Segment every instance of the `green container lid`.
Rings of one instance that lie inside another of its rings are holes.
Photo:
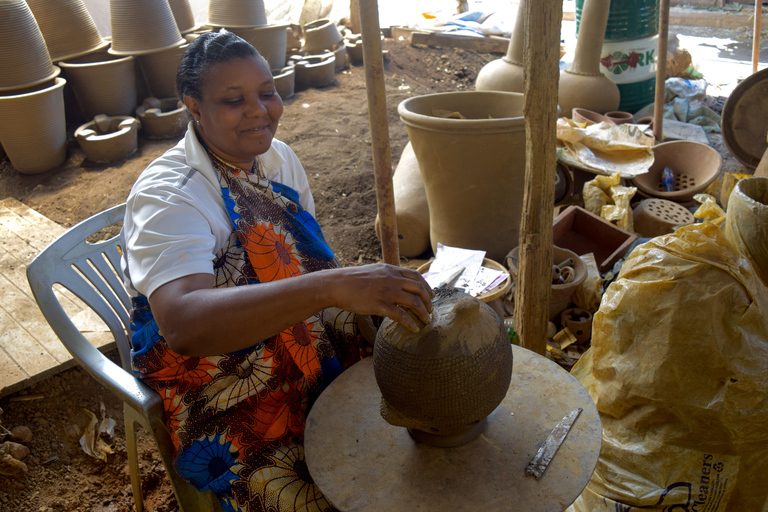
[[[614,41],[632,39],[639,39],[653,36],[658,33],[659,0],[612,0],[610,4],[609,16],[605,36],[605,41]],[[580,20],[585,0],[576,0],[576,31],[578,35]]]
[[[626,112],[635,113],[641,109],[654,102],[655,98],[655,91],[656,77],[647,80],[631,83],[617,84],[620,94],[620,104],[618,110]]]

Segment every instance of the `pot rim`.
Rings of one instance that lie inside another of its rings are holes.
[[[510,129],[525,130],[525,119],[522,113],[522,105],[523,93],[500,91],[455,91],[451,92],[436,93],[412,97],[401,102],[398,106],[397,111],[401,119],[407,126],[429,131],[451,131],[455,132],[472,131],[487,133],[506,131]],[[415,101],[425,98],[440,97],[457,97],[463,95],[472,95],[518,97],[521,101],[521,116],[489,119],[465,119],[443,118],[421,114],[409,110],[408,106]]]
[[[65,69],[79,69],[99,66],[108,63],[110,64],[123,63],[133,60],[135,58],[131,55],[126,56],[119,56],[119,58],[108,60],[102,60],[93,62],[83,63],[74,63],[64,62],[60,61],[58,65]],[[69,57],[72,58],[83,57],[83,56],[91,54],[89,53],[74,57]],[[108,52],[104,52],[110,55],[115,55]]]
[[[53,65],[53,72],[50,74],[43,78],[34,80],[34,81],[21,84],[16,84],[9,86],[4,86],[0,87],[0,93],[2,93],[19,89],[31,87],[59,77],[61,70],[59,66]],[[11,96],[21,96],[19,95],[7,95],[4,97]],[[39,92],[38,90],[33,92]]]
[[[7,100],[13,100],[22,98],[29,97],[36,95],[40,95],[44,93],[48,93],[58,88],[62,88],[67,82],[67,80],[61,77],[56,77],[54,84],[50,86],[43,89],[38,90],[15,95],[0,95],[0,102]]]

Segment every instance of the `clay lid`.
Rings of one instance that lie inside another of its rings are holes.
[[[462,435],[482,422],[502,401],[508,390],[512,371],[512,349],[506,330],[492,309],[481,301],[453,288],[439,289],[433,301],[432,320],[415,334],[389,319],[385,320],[378,333],[373,356],[376,381],[382,393],[382,416],[388,423],[444,438]],[[449,445],[438,441],[430,444]],[[429,443],[429,439],[419,438]]]
[[[141,55],[181,45],[186,42],[180,33],[167,0],[110,0],[110,15],[112,35],[112,43],[109,52],[116,55]]]
[[[267,25],[267,18],[263,0],[210,0],[207,25],[216,27],[239,28],[262,26]]]
[[[53,79],[58,75],[59,69],[53,66],[44,38],[30,8],[24,0],[5,0],[0,3],[0,71],[0,91],[10,91],[43,83]]]
[[[44,38],[52,61],[56,62],[88,53],[106,47],[109,43],[103,40],[91,16],[82,0],[26,0],[29,7],[33,13]]]

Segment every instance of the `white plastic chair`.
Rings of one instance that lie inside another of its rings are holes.
[[[98,381],[123,400],[128,463],[136,511],[143,512],[143,500],[139,470],[135,426],[139,422],[154,438],[180,508],[184,512],[212,512],[222,510],[213,493],[201,493],[178,475],[172,465],[173,446],[163,418],[161,397],[132,374],[130,363],[130,324],[129,315],[130,299],[119,276],[121,235],[92,244],[86,241],[91,235],[122,220],[126,205],[121,204],[86,219],[70,229],[36,256],[27,268],[27,277],[37,303],[54,331],[76,361]],[[96,312],[107,325],[114,336],[119,350],[122,367],[109,360],[81,334],[62,307],[52,288],[57,283],[68,289]]]

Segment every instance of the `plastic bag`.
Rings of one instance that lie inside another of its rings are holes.
[[[582,194],[585,205],[585,209],[600,216],[606,220],[614,222],[621,228],[633,232],[633,212],[630,206],[630,201],[636,192],[636,187],[627,187],[619,185],[621,177],[617,173],[609,176],[598,176],[594,179],[585,183]]]
[[[594,315],[592,346],[571,371],[589,392],[599,409],[603,430],[602,452],[597,467],[586,489],[567,512],[613,512],[641,508],[654,511],[763,512],[768,498],[768,290],[753,266],[716,223],[706,222],[680,228],[674,233],[653,239],[634,250],[623,265],[619,278],[605,291],[599,312]]]
[[[599,309],[603,291],[602,279],[593,253],[589,253],[580,256],[587,268],[587,276],[573,294],[572,299],[576,306],[593,314]]]

